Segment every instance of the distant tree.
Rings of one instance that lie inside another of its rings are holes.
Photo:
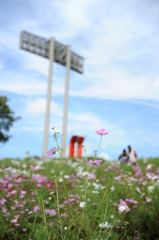
[[[4,143],[10,139],[8,138],[12,137],[6,134],[6,132],[8,132],[14,121],[18,121],[16,120],[20,119],[20,117],[16,117],[15,119],[14,115],[14,111],[13,113],[7,103],[8,101],[7,97],[3,96],[1,96],[0,99],[0,142]]]

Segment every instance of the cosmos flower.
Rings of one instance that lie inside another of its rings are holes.
[[[107,135],[108,134],[107,130],[103,129],[99,129],[101,130],[97,130],[96,133],[99,135]]]
[[[82,208],[85,207],[86,203],[87,202],[80,202],[79,206]]]
[[[101,162],[102,164],[102,160],[99,160],[95,159],[94,161],[90,159],[88,162],[88,164],[94,166],[94,167],[98,167]]]
[[[55,154],[56,151],[58,151],[58,148],[56,147],[52,148],[51,147],[49,151],[47,151],[47,156],[53,156],[51,155]]]
[[[107,221],[104,223],[99,224],[100,227],[103,228],[111,228],[112,226],[110,223],[109,225]]]

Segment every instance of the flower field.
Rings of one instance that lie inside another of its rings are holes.
[[[32,159],[25,161],[6,159],[0,161],[0,228],[0,239],[37,239],[99,239],[148,239],[159,239],[159,203],[158,199],[159,193],[159,159],[148,159],[148,163],[144,163],[142,159],[138,160],[138,167],[134,168],[124,165],[122,167],[116,162],[108,162],[104,161],[97,167],[85,163],[84,159],[66,159],[62,161],[50,158],[44,161],[37,159]]]
[[[96,157],[103,135],[109,134],[104,128],[95,132],[101,136],[97,151],[92,159],[86,157],[82,159],[62,159],[61,154],[62,150],[58,145],[56,133],[54,135],[58,147],[51,148],[47,153],[48,156],[54,156],[58,151],[60,158],[46,158],[44,159],[32,158],[28,160],[12,159],[4,159],[0,161],[0,239],[5,240],[10,239],[21,240],[19,239],[30,240],[105,240],[107,239],[120,240],[129,239],[152,240],[159,239],[159,203],[158,199],[159,193],[159,159],[139,159],[137,166],[122,164],[116,161],[105,161]]]

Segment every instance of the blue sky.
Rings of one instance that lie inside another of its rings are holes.
[[[7,157],[24,157],[26,151],[30,151],[31,156],[36,155],[41,156],[43,143],[45,111],[49,64],[48,60],[20,49],[19,44],[20,32],[24,30],[49,39],[52,35],[58,41],[64,44],[71,44],[71,50],[84,57],[84,74],[79,74],[71,70],[70,74],[67,134],[67,153],[69,148],[69,142],[72,135],[84,136],[87,155],[91,155],[96,150],[99,140],[96,130],[104,128],[110,132],[104,137],[98,155],[107,159],[116,159],[124,148],[130,145],[136,150],[139,157],[159,156],[159,74],[158,70],[159,62],[159,34],[158,30],[159,14],[159,1],[146,0],[142,1],[136,0],[101,0],[97,1],[93,0],[62,0],[47,1],[41,0],[32,0],[14,1],[8,0],[0,2],[0,91],[1,96],[5,95],[10,99],[9,104],[16,116],[20,116],[23,118],[14,124],[9,133],[13,137],[5,144],[0,144],[0,158]],[[53,69],[51,108],[49,134],[52,135],[51,127],[55,127],[55,131],[60,131],[59,144],[61,144],[65,79],[66,68],[54,62]],[[54,147],[55,143],[49,136],[49,148]]]

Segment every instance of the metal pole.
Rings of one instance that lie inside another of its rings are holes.
[[[69,79],[70,64],[71,54],[71,47],[69,44],[67,47],[66,64],[66,80],[65,91],[64,108],[63,126],[62,137],[62,157],[65,157],[66,151],[65,152],[66,146],[66,139],[67,123],[67,118],[68,102],[68,95]]]
[[[52,36],[50,39],[49,59],[50,60],[49,69],[49,74],[48,83],[47,100],[46,107],[45,124],[44,138],[43,143],[43,157],[44,159],[47,155],[46,153],[48,149],[47,150],[48,146],[48,140],[49,126],[50,110],[51,94],[51,89],[52,77],[52,73],[54,57],[54,39]]]

